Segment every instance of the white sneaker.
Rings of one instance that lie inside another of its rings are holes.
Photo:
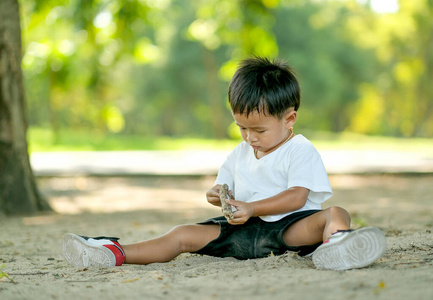
[[[343,270],[366,267],[374,262],[382,256],[386,249],[386,240],[384,234],[380,229],[373,227],[367,227],[356,230],[340,231],[335,233],[314,251],[312,258],[315,265],[318,269]]]
[[[122,265],[125,259],[125,254],[122,248],[118,242],[118,238],[104,237],[99,237],[91,238],[84,236],[80,236],[70,233],[63,235],[62,246],[62,253],[66,260],[72,265],[78,267],[87,267],[91,266],[102,267],[113,267]]]

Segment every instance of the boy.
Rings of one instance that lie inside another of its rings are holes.
[[[300,103],[300,90],[298,82],[287,63],[257,57],[243,61],[230,83],[228,95],[233,117],[240,129],[243,140],[226,159],[219,172],[214,186],[206,194],[207,200],[211,205],[221,206],[219,191],[222,184],[227,183],[235,200],[226,200],[235,209],[231,221],[223,217],[214,218],[199,224],[177,226],[161,237],[133,244],[120,246],[117,238],[90,238],[67,233],[63,239],[63,254],[68,262],[76,266],[112,266],[124,263],[141,264],[169,261],[181,253],[190,252],[221,257],[234,257],[240,259],[250,259],[282,254],[289,250],[304,255],[312,254],[313,261],[317,268],[339,270],[366,267],[382,256],[386,247],[385,237],[379,229],[371,227],[363,228],[355,231],[350,229],[350,215],[343,209],[335,206],[321,211],[321,203],[331,197],[332,191],[320,156],[311,143],[303,136],[294,134],[293,127],[297,119],[297,113]]]

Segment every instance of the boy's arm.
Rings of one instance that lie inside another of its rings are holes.
[[[249,203],[233,200],[227,200],[228,203],[234,206],[237,210],[234,214],[234,218],[229,223],[233,225],[238,224],[243,224],[251,217],[281,214],[297,210],[303,207],[306,203],[310,190],[302,187],[293,187],[269,198]]]

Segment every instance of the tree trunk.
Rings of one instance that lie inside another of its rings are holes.
[[[0,7],[0,214],[27,214],[50,209],[48,203],[43,199],[38,191],[33,173],[30,165],[26,141],[27,121],[25,115],[25,107],[23,83],[21,67],[21,37],[19,13],[19,6],[17,0],[0,0]]]

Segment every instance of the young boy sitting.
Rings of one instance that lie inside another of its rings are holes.
[[[206,194],[207,200],[211,205],[221,206],[219,192],[222,185],[227,184],[234,199],[225,200],[234,208],[233,218],[217,217],[198,224],[177,226],[164,235],[157,238],[128,245],[120,245],[117,238],[100,237],[94,238],[67,233],[63,239],[63,255],[69,263],[75,266],[117,266],[124,263],[135,264],[145,264],[170,261],[181,253],[189,252],[220,257],[234,257],[240,259],[251,259],[283,254],[287,251],[294,251],[301,255],[311,255],[316,268],[342,270],[368,266],[382,256],[386,248],[386,241],[382,231],[371,226],[357,230],[350,230],[350,217],[347,211],[339,207],[331,207],[321,211],[321,204],[333,195],[321,157],[310,141],[300,134],[295,135],[293,131],[300,102],[300,90],[298,82],[287,63],[257,57],[244,60],[232,79],[228,94],[233,117],[240,130],[243,140],[229,155],[220,169],[214,186]]]

